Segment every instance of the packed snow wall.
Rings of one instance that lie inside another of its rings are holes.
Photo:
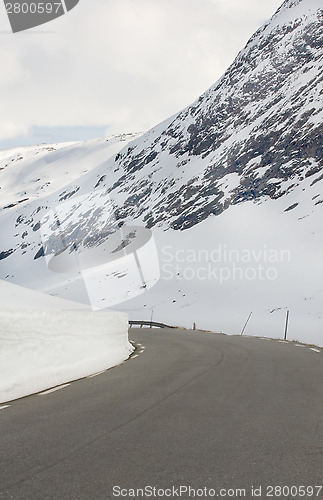
[[[107,312],[75,311],[36,309],[1,309],[0,314],[0,403],[5,402],[48,389],[98,372],[116,365],[128,358],[133,349],[128,340],[128,318],[126,314],[111,311]]]

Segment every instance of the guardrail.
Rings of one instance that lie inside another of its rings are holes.
[[[140,329],[141,328],[144,326],[149,326],[150,328],[154,327],[163,328],[177,328],[174,326],[172,326],[157,322],[147,321],[137,321],[129,320],[129,324],[130,328],[134,325],[140,325]]]

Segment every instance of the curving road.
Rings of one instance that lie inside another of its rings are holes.
[[[323,498],[323,445],[323,350],[265,339],[225,336],[202,332],[146,329],[130,329],[130,338],[138,345],[135,355],[122,365],[97,376],[78,381],[58,391],[22,399],[0,408],[0,498],[19,500],[104,500],[112,498],[163,498],[153,487],[164,489],[169,498],[193,499],[193,492],[184,488],[205,489],[201,498]],[[270,485],[285,487],[283,496],[270,496]],[[301,495],[304,487],[315,487],[312,496]],[[130,490],[147,486],[146,497]]]

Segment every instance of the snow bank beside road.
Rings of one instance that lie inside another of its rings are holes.
[[[128,318],[126,314],[113,312],[104,312],[96,313],[84,311],[74,311],[22,309],[5,309],[0,311],[0,403],[5,402],[50,388],[100,371],[118,364],[128,358],[133,349],[128,340]]]

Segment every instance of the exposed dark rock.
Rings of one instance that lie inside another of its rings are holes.
[[[299,205],[298,203],[294,203],[294,204],[285,209],[285,213],[286,212],[290,211],[294,209]]]
[[[44,256],[45,254],[43,246],[42,246],[35,255],[34,258],[34,260],[36,260]]]
[[[10,250],[0,252],[0,260],[4,260],[5,259],[14,253],[15,251],[14,249],[10,249]]]

